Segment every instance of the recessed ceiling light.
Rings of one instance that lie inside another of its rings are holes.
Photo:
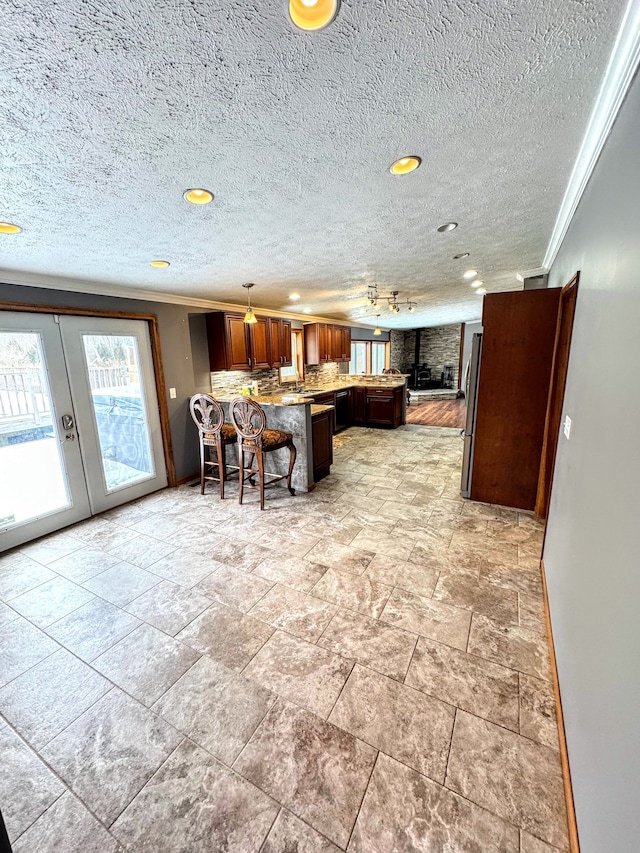
[[[302,313],[309,314],[311,313],[311,309],[307,308],[304,308]]]
[[[339,6],[339,0],[289,0],[289,14],[292,21],[298,28],[307,31],[315,31],[320,30],[329,25],[335,18],[338,12]]]
[[[185,191],[183,194],[184,199],[193,204],[200,205],[207,204],[214,200],[214,194],[205,189],[199,188],[193,188]]]
[[[453,230],[458,227],[458,223],[452,221],[444,224],[438,227],[437,231],[441,233],[445,233]]]
[[[16,234],[21,232],[22,228],[19,226],[11,223],[5,222],[0,222],[0,233],[5,234]]]
[[[300,294],[296,293],[293,293],[289,294],[289,299],[292,301],[296,301],[300,299]]]
[[[457,254],[452,258],[455,260],[464,259],[468,257],[469,257],[470,253],[469,252],[465,252],[463,253]]]
[[[421,164],[421,158],[412,154],[411,156],[406,156],[396,161],[391,165],[390,170],[392,174],[399,175],[407,174],[416,170]]]
[[[480,280],[476,280],[472,282],[471,281],[471,286],[475,288],[480,287],[484,284],[484,282]]]
[[[166,268],[170,266],[170,262],[169,262],[165,260],[155,260],[150,262],[150,266],[151,266],[155,268]]]
[[[471,279],[476,277],[478,274],[477,270],[468,270],[463,273],[463,278],[467,279]]]
[[[480,288],[475,291],[475,292],[481,295],[487,294],[485,293],[487,292],[486,288]]]

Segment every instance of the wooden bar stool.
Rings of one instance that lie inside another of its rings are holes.
[[[224,422],[224,412],[219,402],[209,395],[203,394],[193,395],[190,401],[190,413],[199,431],[200,451],[200,476],[201,494],[204,494],[206,480],[220,480],[220,498],[224,500],[224,484],[227,474],[225,451],[227,445],[236,443],[237,439],[236,430],[232,424]],[[216,459],[211,459],[207,451],[211,446],[216,448]],[[207,474],[207,470],[212,470],[217,467],[218,476]],[[229,467],[235,470],[235,465]]]
[[[270,485],[283,479],[287,478],[287,487],[291,495],[295,495],[295,491],[290,484],[297,453],[292,434],[287,432],[266,428],[266,417],[262,408],[253,400],[247,397],[241,397],[233,400],[230,405],[230,417],[237,434],[239,463],[239,504],[243,502],[243,487],[246,479],[249,488],[256,489],[253,479],[258,474],[260,497],[260,509],[264,510],[265,477],[273,478],[266,485]],[[264,454],[288,446],[290,454],[288,473],[283,476],[264,471]],[[245,451],[249,453],[248,467],[245,467],[244,457]],[[252,468],[254,457],[257,462],[257,469]]]

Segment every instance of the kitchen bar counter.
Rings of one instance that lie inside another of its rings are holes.
[[[298,403],[280,403],[277,396],[270,397],[257,395],[250,398],[264,408],[268,429],[274,429],[292,433],[297,455],[292,477],[292,486],[299,492],[307,492],[313,480],[313,458],[311,412],[311,399],[303,396]],[[285,448],[266,454],[265,470],[278,474],[286,474],[289,463],[289,450]],[[230,422],[229,412],[230,402],[242,395],[230,395],[226,397],[217,397],[223,408],[226,422]],[[226,447],[228,464],[237,465],[237,444]],[[284,485],[286,481],[282,481],[277,486]]]
[[[384,391],[396,391],[406,385],[406,376],[392,375],[388,376],[346,376],[342,379],[317,388],[312,387],[302,393],[291,392],[256,395],[250,398],[264,408],[268,428],[292,433],[297,452],[297,456],[292,478],[292,485],[298,492],[306,492],[315,481],[314,472],[326,471],[320,476],[326,476],[331,456],[325,453],[324,467],[314,463],[313,430],[313,418],[317,419],[329,412],[335,412],[335,405],[330,405],[332,393],[351,389],[365,389],[373,395],[380,394],[379,400],[372,399],[371,406],[381,407],[389,404],[389,394],[385,395]],[[397,412],[394,424],[385,411],[382,415],[373,411],[359,418],[356,412],[353,422],[364,425],[375,424],[394,426],[404,422],[404,394],[402,394],[402,418]],[[279,474],[287,473],[289,454],[285,448],[267,455],[267,470]],[[230,421],[229,408],[231,401],[242,395],[237,394],[215,395],[223,407],[226,421]],[[232,445],[227,448],[227,457],[229,464],[237,464],[237,447]],[[328,396],[327,404],[316,404],[315,397]],[[319,420],[316,424],[316,433],[319,428]]]

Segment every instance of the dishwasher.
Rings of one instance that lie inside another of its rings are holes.
[[[349,424],[349,396],[350,392],[347,388],[346,390],[336,391],[335,394],[335,430],[336,432],[347,427]]]

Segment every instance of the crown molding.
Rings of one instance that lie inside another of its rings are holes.
[[[180,305],[213,310],[236,311],[244,312],[247,304],[237,303],[229,303],[167,293],[121,286],[106,282],[90,282],[69,278],[36,273],[0,269],[0,283],[94,295]],[[304,322],[327,322],[335,325],[373,329],[374,325],[343,321],[316,315],[260,307],[254,304],[254,310],[259,314],[298,320]]]
[[[553,230],[542,265],[545,270],[549,270],[555,259],[624,99],[640,63],[640,0],[630,0],[620,27],[601,87],[596,100]]]

